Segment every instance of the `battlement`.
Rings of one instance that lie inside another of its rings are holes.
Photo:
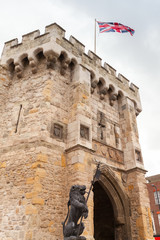
[[[47,26],[46,25],[44,34],[40,34],[40,30],[36,30],[22,36],[22,42],[18,44],[18,39],[14,39],[9,41],[5,43],[2,55],[0,64],[5,67],[10,71],[15,71],[18,77],[22,77],[22,73],[24,68],[23,64],[23,60],[27,59],[31,68],[32,73],[34,74],[38,71],[36,67],[38,63],[37,54],[42,53],[49,63],[53,65],[61,54],[65,55],[62,65],[62,69],[61,73],[64,74],[65,70],[69,65],[73,63],[85,67],[90,72],[91,78],[90,80],[92,88],[92,92],[100,80],[103,86],[102,92],[106,92],[107,89],[114,89],[113,95],[117,96],[120,93],[134,101],[136,108],[138,114],[141,110],[141,106],[138,87],[137,87],[121,74],[117,74],[116,70],[106,62],[102,67],[102,59],[90,50],[87,55],[85,52],[85,47],[82,43],[72,36],[71,35],[68,41],[65,37],[65,30],[61,27],[55,23],[52,24]]]

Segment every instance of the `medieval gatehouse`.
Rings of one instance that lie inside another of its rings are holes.
[[[101,176],[95,183],[88,201],[89,215],[85,222],[84,236],[89,240],[152,240],[153,236],[148,196],[145,179],[145,172],[139,141],[136,118],[141,111],[141,106],[138,88],[121,74],[116,75],[116,70],[107,63],[102,66],[100,57],[90,51],[86,55],[84,45],[72,36],[68,41],[65,37],[65,30],[55,23],[45,27],[45,33],[41,35],[38,30],[22,36],[22,43],[15,39],[5,43],[0,62],[0,170],[0,240],[58,240],[63,239],[62,225],[67,213],[67,204],[70,187],[74,184],[83,184],[89,189],[98,161],[100,165]]]

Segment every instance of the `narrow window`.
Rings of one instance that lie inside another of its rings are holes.
[[[160,204],[160,202],[159,202],[160,201],[160,191],[156,191],[154,192],[154,199],[155,199],[155,203],[157,205]],[[159,200],[159,201],[158,200]]]
[[[141,153],[140,151],[136,150],[135,149],[136,161],[141,162],[142,162]]]
[[[158,219],[159,225],[160,227],[160,214],[158,214]]]
[[[63,127],[62,126],[58,124],[54,124],[54,126],[53,135],[57,138],[62,139],[63,137]]]
[[[57,123],[52,123],[50,133],[50,137],[59,139],[63,140],[63,136],[64,138],[63,133],[63,126]]]
[[[83,125],[80,125],[80,137],[85,139],[88,140],[89,140],[89,128]]]

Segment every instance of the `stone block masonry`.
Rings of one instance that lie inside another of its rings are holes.
[[[116,70],[108,64],[101,65],[101,59],[90,50],[86,55],[84,45],[72,36],[68,41],[65,37],[65,30],[55,23],[45,27],[45,33],[41,35],[39,30],[23,35],[21,44],[15,39],[5,43],[0,63],[0,147],[0,240],[56,240],[63,239],[62,224],[66,216],[69,188],[74,184],[85,184],[89,188],[98,162],[100,162],[101,176],[94,186],[88,203],[89,211],[89,217],[85,221],[85,230],[84,234],[88,240],[115,239],[117,235],[123,240],[149,240],[153,239],[148,196],[144,177],[145,173],[139,140],[136,119],[141,110],[141,105],[138,88],[121,74],[116,75]],[[105,218],[102,217],[103,211],[98,206],[105,204]],[[101,222],[106,218],[103,228]],[[99,192],[104,198],[98,196]]]

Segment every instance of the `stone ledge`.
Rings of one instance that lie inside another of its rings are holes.
[[[134,168],[126,170],[126,174],[127,172],[128,174],[134,172],[138,172],[146,174],[148,171],[144,169],[138,167],[134,167]]]
[[[3,154],[8,153],[8,152],[17,150],[22,149],[29,149],[34,147],[32,146],[36,147],[40,147],[41,146],[52,149],[57,148],[62,149],[64,148],[57,145],[47,142],[43,141],[35,140],[36,141],[32,141],[27,143],[20,143],[15,145],[7,146],[9,147],[4,147],[0,148],[0,154]]]
[[[87,151],[93,153],[96,151],[92,149],[91,149],[79,144],[78,144],[74,146],[65,150],[66,153],[69,153],[73,151],[82,149]]]

